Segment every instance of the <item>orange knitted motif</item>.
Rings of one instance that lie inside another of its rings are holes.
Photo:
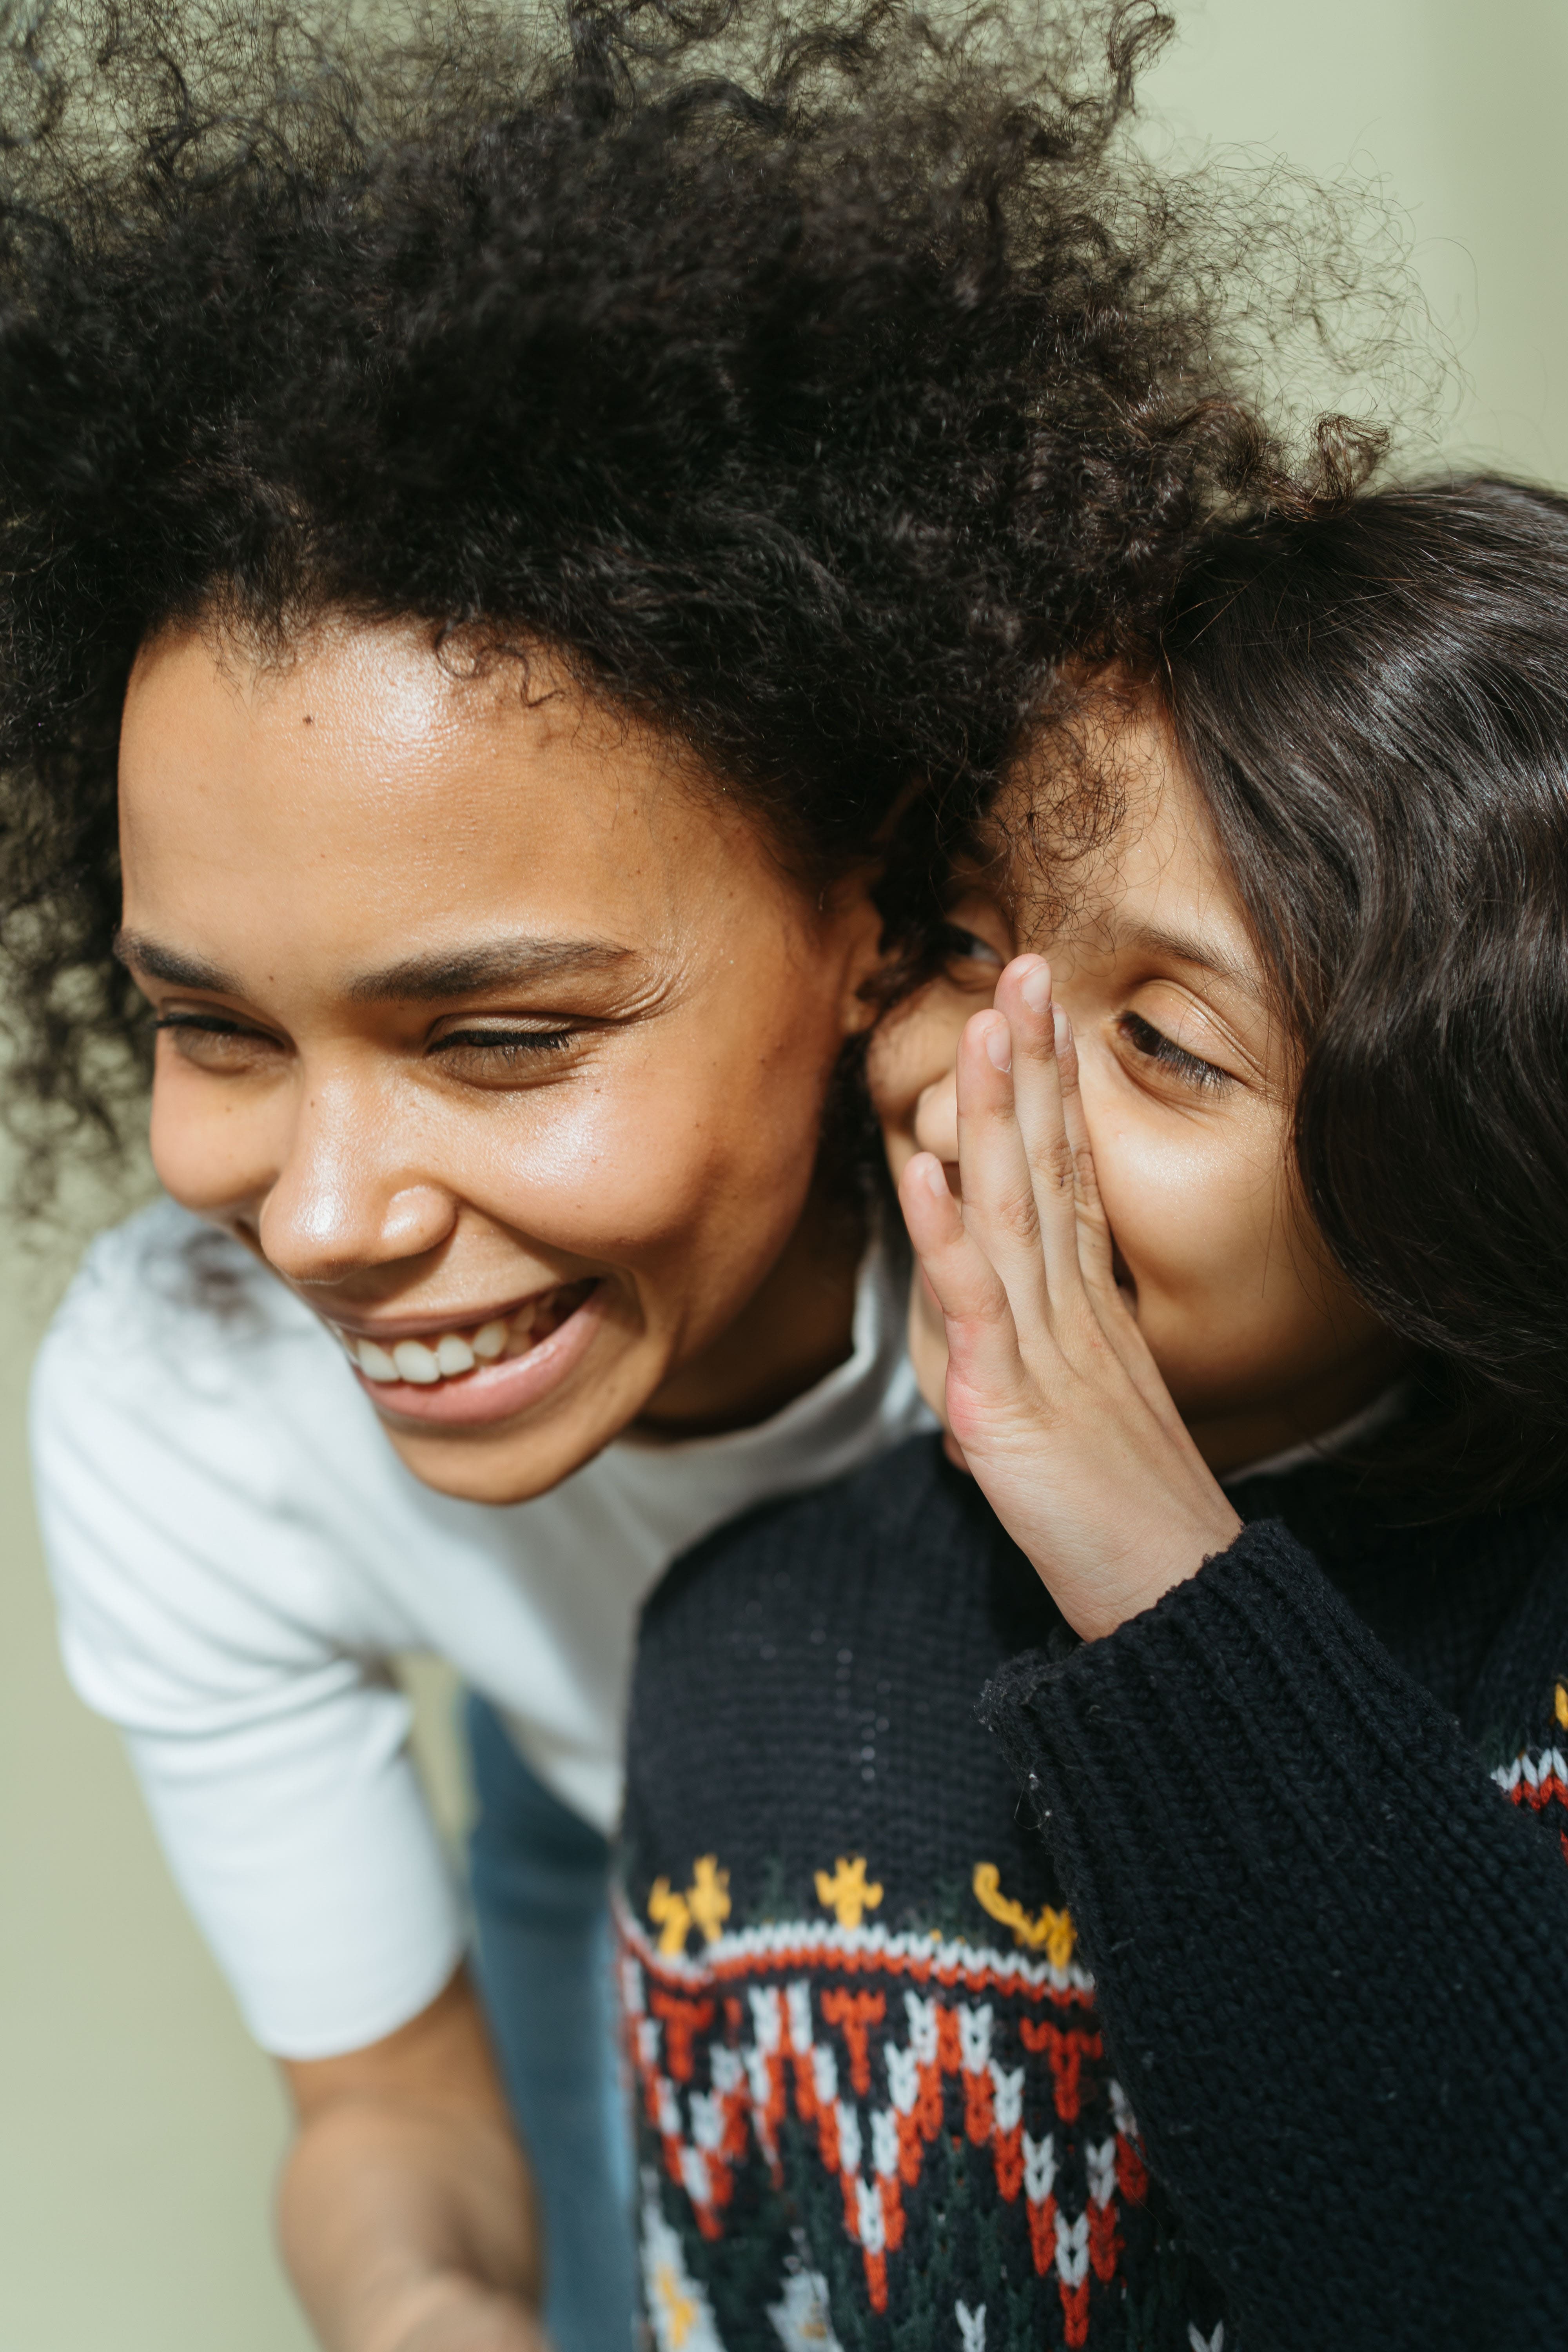
[[[1026,2019],[1020,2025],[1020,2034],[1026,2048],[1034,2053],[1046,2053],[1052,2072],[1058,2112],[1065,2123],[1077,2122],[1081,2101],[1081,2069],[1085,2057],[1098,2059],[1104,2053],[1101,2036],[1074,2027],[1063,2031],[1046,2020],[1036,2022]]]
[[[824,2021],[841,2029],[850,2054],[852,2085],[861,2096],[868,2095],[871,2086],[868,2050],[868,2025],[881,2021],[886,2016],[886,1997],[880,1993],[831,1990],[824,1992],[821,2004]]]

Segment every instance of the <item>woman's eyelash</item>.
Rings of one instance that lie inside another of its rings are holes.
[[[153,1024],[156,1031],[190,1031],[221,1036],[259,1036],[263,1034],[237,1020],[218,1014],[204,1014],[184,1013],[157,1014]]]
[[[456,1049],[498,1055],[505,1061],[517,1061],[533,1054],[562,1051],[574,1043],[576,1033],[569,1028],[553,1031],[520,1031],[463,1030],[451,1033],[437,1041],[431,1051],[437,1054]],[[221,1014],[174,1013],[157,1015],[153,1026],[160,1031],[195,1033],[220,1037],[264,1038],[264,1034]]]
[[[1141,1016],[1130,1012],[1122,1013],[1118,1026],[1133,1048],[1146,1058],[1156,1061],[1194,1086],[1210,1089],[1222,1087],[1231,1083],[1228,1074],[1184,1049]]]
[[[576,1032],[569,1028],[552,1031],[458,1030],[438,1039],[430,1051],[439,1053],[458,1049],[499,1055],[505,1061],[516,1061],[534,1053],[562,1051],[575,1042]]]

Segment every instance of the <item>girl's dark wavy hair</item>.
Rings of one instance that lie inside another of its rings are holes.
[[[949,838],[993,782],[1066,647],[1117,648],[1145,631],[1200,517],[1269,478],[1270,452],[1211,360],[1215,286],[1179,208],[1110,160],[1138,66],[1168,27],[1150,5],[964,17],[948,35],[876,0],[854,12],[584,3],[552,24],[447,5],[396,44],[219,0],[79,0],[26,16],[0,4],[0,973],[11,1012],[10,1108],[39,1202],[63,1154],[110,1140],[144,1079],[148,1039],[140,1002],[110,952],[119,910],[114,786],[119,709],[136,647],[165,623],[212,621],[266,650],[325,612],[416,617],[518,656],[546,646],[588,687],[692,746],[718,787],[743,797],[813,887],[867,856],[885,860],[884,908],[897,938],[921,935]]]
[[[1184,762],[1205,800],[1298,1056],[1295,1159],[1304,1202],[1361,1297],[1416,1353],[1417,1411],[1366,1456],[1417,1514],[1435,1517],[1560,1489],[1568,1476],[1568,499],[1499,478],[1365,496],[1333,512],[1220,530],[1184,574],[1162,635],[1156,674]]]

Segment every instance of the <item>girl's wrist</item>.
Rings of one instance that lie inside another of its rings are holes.
[[[1122,1625],[1156,1606],[1170,1591],[1196,1576],[1208,1561],[1229,1549],[1245,1525],[1226,1502],[1223,1510],[1197,1523],[1179,1545],[1162,1546],[1158,1557],[1122,1576],[1108,1576],[1101,1568],[1092,1580],[1074,1588],[1062,1577],[1060,1561],[1032,1558],[1032,1563],[1074,1633],[1086,1643],[1107,1638]]]

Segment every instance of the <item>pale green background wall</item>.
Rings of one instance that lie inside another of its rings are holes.
[[[111,1736],[69,1699],[57,1665],[26,1485],[20,1426],[26,1368],[62,1271],[58,1254],[30,1266],[0,1252],[0,2352],[300,2352],[307,2341],[268,2252],[267,2205],[284,2120],[268,2065],[247,2046],[221,1984],[177,1907]],[[1146,88],[1150,143],[1186,149],[1206,140],[1282,152],[1310,173],[1374,175],[1408,214],[1432,313],[1458,348],[1470,387],[1451,392],[1440,430],[1445,448],[1563,482],[1568,470],[1568,6],[1555,0],[1174,0],[1184,36]]]

